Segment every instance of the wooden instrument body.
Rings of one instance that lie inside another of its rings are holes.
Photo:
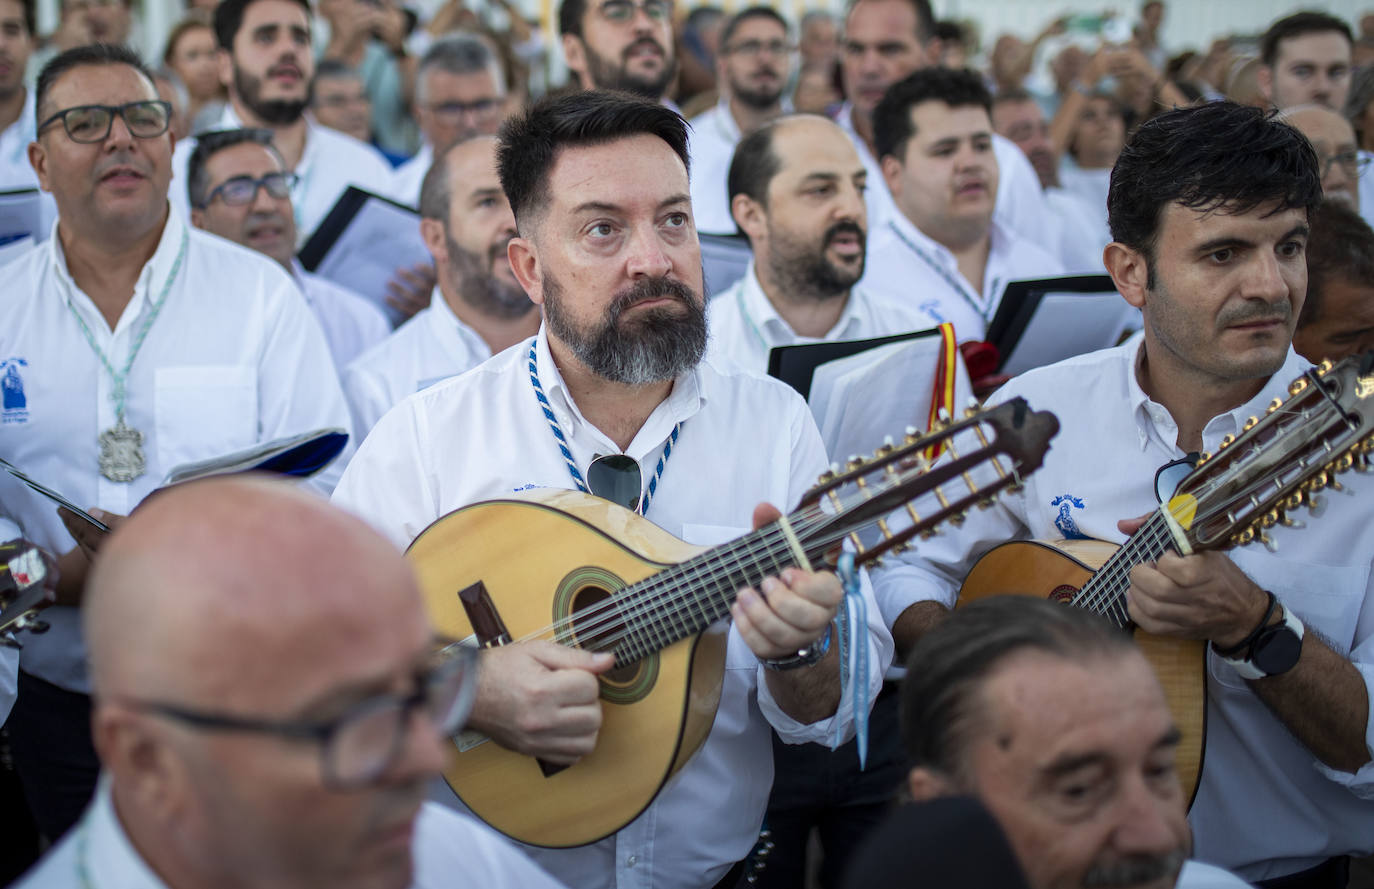
[[[641,814],[662,787],[704,743],[714,721],[724,673],[727,629],[716,625],[708,631],[673,644],[627,668],[612,671],[602,678],[602,724],[594,751],[570,767],[546,775],[538,760],[486,741],[463,751],[458,743],[444,779],[472,811],[497,830],[517,840],[550,847],[580,846],[611,834]],[[639,516],[580,492],[541,490],[474,505],[444,517],[419,536],[409,549],[432,622],[440,634],[463,641],[475,631],[456,593],[481,580],[513,640],[531,636],[599,597],[701,552]]]
[[[1118,548],[1115,544],[1094,540],[1062,540],[1058,541],[1015,541],[998,546],[978,560],[960,590],[959,605],[996,595],[1026,595],[1053,599],[1067,603]],[[1196,794],[1203,761],[1206,721],[1206,642],[1154,636],[1135,630],[1134,639],[1157,673],[1182,739],[1176,751],[1176,766],[1189,806]]]

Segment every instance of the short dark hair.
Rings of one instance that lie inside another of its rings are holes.
[[[1313,11],[1301,11],[1275,21],[1262,36],[1260,42],[1260,57],[1263,64],[1271,68],[1277,60],[1280,43],[1284,40],[1314,33],[1339,32],[1353,45],[1353,33],[1348,24],[1341,19],[1325,13]]]
[[[322,58],[315,65],[314,80],[349,77],[361,80],[361,75],[358,70],[344,61],[336,58]]]
[[[96,43],[74,47],[59,54],[45,64],[38,77],[35,92],[36,123],[40,124],[51,114],[46,106],[49,92],[55,83],[62,75],[75,68],[85,66],[103,66],[124,65],[135,69],[156,92],[156,84],[152,74],[136,52],[120,44]]]
[[[767,208],[767,194],[770,181],[781,171],[781,162],[773,147],[775,133],[781,123],[789,118],[785,116],[772,119],[743,137],[735,148],[727,174],[727,201],[732,202],[735,195],[744,194]]]
[[[785,34],[790,34],[790,28],[786,20],[770,6],[757,5],[746,8],[727,19],[720,33],[718,44],[722,49],[726,47],[740,25],[747,21],[754,19],[770,19],[781,26]]]
[[[562,0],[558,12],[559,35],[572,35],[581,38],[583,34],[582,22],[587,8],[587,0]]]
[[[1012,87],[1007,89],[1001,90],[994,94],[991,101],[994,108],[999,105],[1016,102],[1036,101],[1035,97],[1026,89],[1022,87]]]
[[[1126,142],[1111,173],[1107,204],[1111,238],[1146,256],[1149,288],[1154,286],[1154,253],[1164,209],[1174,203],[1197,212],[1247,213],[1273,203],[1275,213],[1297,208],[1310,211],[1322,198],[1318,160],[1310,143],[1299,131],[1262,109],[1221,101],[1166,111],[1141,124]]]
[[[31,38],[36,36],[36,0],[19,0],[22,10],[22,14],[26,30],[28,34]]]
[[[875,109],[873,115],[874,145],[878,159],[891,155],[900,158],[908,141],[916,133],[910,111],[919,104],[929,101],[940,101],[953,108],[979,106],[990,113],[992,105],[992,98],[981,77],[971,70],[961,70],[939,67],[928,67],[916,71],[889,87]]]
[[[1310,214],[1311,231],[1308,239],[1307,252],[1308,286],[1306,299],[1298,321],[1299,329],[1320,319],[1325,288],[1335,281],[1367,283],[1374,282],[1374,231],[1356,210],[1341,201],[1323,200]]]
[[[498,91],[504,96],[509,87],[505,70],[502,61],[485,38],[477,33],[465,31],[456,31],[447,34],[433,43],[419,61],[415,76],[415,93],[417,102],[424,101],[426,74],[433,69],[456,75],[468,75],[489,71],[493,73]]]
[[[1352,76],[1346,101],[1342,111],[1354,128],[1358,144],[1364,144],[1365,136],[1363,121],[1365,111],[1374,100],[1374,65],[1368,65],[1354,69]]]
[[[241,26],[248,7],[258,0],[221,0],[214,10],[213,17],[213,27],[219,48],[232,52],[233,42]],[[308,21],[312,19],[313,14],[308,0],[292,0],[304,10]]]
[[[623,92],[600,90],[591,90],[545,98],[503,124],[499,135],[498,164],[500,180],[518,224],[522,226],[545,206],[549,200],[548,180],[559,153],[563,148],[600,145],[640,134],[655,136],[665,141],[689,169],[687,125],[680,115],[658,102]]]
[[[213,36],[213,30],[204,16],[192,14],[177,22],[169,33],[165,43],[162,58],[164,65],[172,65],[174,53],[177,44],[186,33],[198,29],[205,29],[210,30]]]
[[[958,781],[967,777],[965,755],[980,714],[981,688],[996,668],[1007,659],[1024,652],[1039,652],[1073,662],[1090,661],[1137,651],[1131,635],[1090,611],[1031,596],[998,596],[974,602],[958,610],[922,637],[912,649],[900,694],[900,728],[909,766],[929,769]]]
[[[919,42],[923,44],[927,43],[936,36],[936,19],[931,5],[930,0],[903,0],[912,8],[916,18],[916,36]],[[862,0],[850,0],[846,8],[846,21],[853,10]]]
[[[221,151],[240,144],[248,143],[261,145],[281,162],[281,155],[272,143],[273,131],[261,128],[241,128],[206,132],[198,135],[196,145],[189,158],[187,170],[187,184],[189,203],[192,208],[204,208],[209,195],[210,185],[207,168],[209,160]]]

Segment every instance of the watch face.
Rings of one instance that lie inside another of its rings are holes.
[[[1302,640],[1287,624],[1279,624],[1267,629],[1256,641],[1253,646],[1251,660],[1254,666],[1270,676],[1281,674],[1291,670],[1297,663],[1301,654]]]

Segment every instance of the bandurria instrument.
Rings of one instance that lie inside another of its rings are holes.
[[[1374,352],[1333,365],[1327,361],[1291,383],[1287,400],[1275,398],[1263,419],[1250,417],[1239,436],[1225,436],[1216,455],[1201,454],[1198,466],[1181,482],[1170,502],[1152,514],[1122,547],[1096,540],[1012,542],[993,549],[975,564],[961,588],[960,604],[1001,593],[1042,596],[1091,610],[1130,630],[1158,673],[1183,740],[1177,751],[1178,772],[1191,804],[1200,779],[1205,741],[1206,685],[1205,642],[1152,636],[1135,629],[1128,616],[1126,598],[1131,568],[1172,551],[1184,554],[1258,543],[1275,546],[1264,531],[1279,523],[1297,526],[1285,513],[1314,503],[1316,490],[1341,487],[1334,474],[1354,468],[1366,472],[1374,443]]]
[[[853,542],[856,562],[872,561],[976,506],[984,506],[1038,467],[1059,422],[1018,399],[917,436],[911,429],[900,447],[888,443],[869,460],[852,459],[843,472],[833,470],[806,494],[796,512],[713,549],[690,546],[623,507],[576,491],[542,491],[471,505],[438,519],[408,549],[438,632],[487,647],[540,638],[616,655],[614,667],[600,678],[603,720],[594,751],[570,767],[551,766],[468,732],[455,739],[456,755],[444,776],[471,811],[501,832],[523,842],[556,848],[592,843],[631,822],[706,740],[719,702],[726,646],[726,618],[737,591],[791,566],[831,565],[844,541]],[[940,462],[932,464],[926,450],[940,445],[947,450]],[[960,454],[951,447],[954,436],[977,445]],[[859,538],[860,530],[877,525],[876,537]]]

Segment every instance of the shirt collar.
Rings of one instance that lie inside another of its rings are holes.
[[[769,346],[790,345],[802,340],[814,340],[799,336],[777,311],[775,306],[765,293],[758,279],[755,261],[751,258],[741,283],[739,294],[741,310],[746,314],[745,322],[756,326],[766,337]],[[829,340],[846,338],[859,321],[857,304],[861,299],[857,288],[852,288],[846,299],[844,308],[836,323],[821,339]]]
[[[157,248],[140,273],[129,307],[153,301],[163,290],[182,250],[183,241],[189,237],[185,222],[176,210],[168,206],[167,216]],[[71,276],[58,233],[59,220],[54,222],[51,235],[42,248],[49,250],[54,273],[63,284],[64,298],[72,302],[74,295],[80,293],[88,303],[90,298],[82,293]],[[126,308],[120,319],[136,316],[141,307],[132,312]]]
[[[444,342],[455,333],[476,357],[491,357],[491,348],[478,332],[458,317],[449,304],[438,285],[433,288],[427,318],[437,336]],[[540,362],[542,384],[544,361],[541,357]],[[523,348],[528,352],[528,342]]]
[[[119,820],[113,801],[108,777],[102,776],[92,803],[77,830],[82,832],[76,837],[78,858],[76,865],[79,873],[84,869],[96,886],[116,885],[124,889],[166,889],[166,885],[156,875],[134,848]]]

